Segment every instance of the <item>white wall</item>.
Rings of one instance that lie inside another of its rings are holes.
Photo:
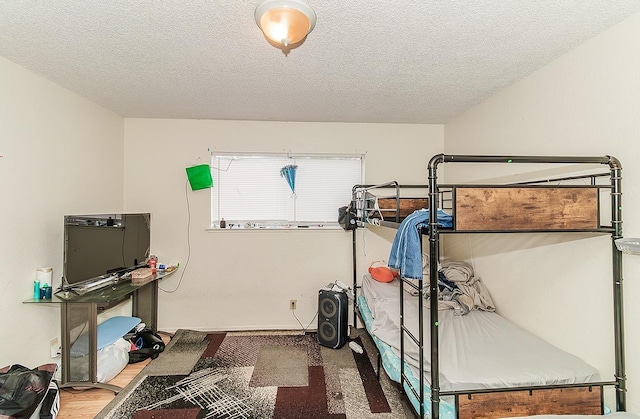
[[[279,329],[301,329],[300,325],[289,309],[289,299],[298,300],[296,314],[303,326],[315,329],[317,324],[312,321],[317,308],[317,295],[319,288],[337,279],[347,283],[352,282],[351,234],[340,230],[318,231],[204,231],[210,224],[210,190],[191,191],[187,184],[185,168],[194,163],[209,163],[210,151],[248,151],[308,153],[366,153],[366,183],[379,183],[394,180],[404,183],[426,183],[426,164],[431,156],[443,151],[443,127],[439,125],[350,124],[134,119],[126,119],[125,124],[125,207],[127,211],[148,211],[152,213],[152,251],[163,262],[180,262],[181,269],[160,284],[165,291],[160,294],[159,329],[170,331],[183,328],[202,330]],[[393,237],[384,232],[358,231],[359,261],[364,268],[375,259],[387,259]]]
[[[445,126],[445,152],[452,154],[595,155],[611,154],[621,160],[623,169],[624,236],[640,237],[640,162],[637,157],[640,150],[640,15],[635,15],[472,109]],[[446,242],[448,250],[460,257],[473,257],[477,269],[494,295],[499,310],[508,317],[578,355],[599,368],[605,379],[613,379],[613,357],[611,286],[610,238],[554,237],[535,235],[511,236],[506,241],[496,236],[481,235]],[[640,321],[640,310],[635,302],[640,298],[640,256],[624,256],[626,343],[629,411],[640,413],[640,361],[635,355],[640,352],[640,333],[635,326]],[[467,176],[471,179],[475,174],[468,171]]]
[[[62,273],[63,247],[63,218],[64,214],[121,211],[123,203],[123,120],[118,116],[0,57],[0,174],[0,190],[2,194],[0,209],[0,334],[3,343],[0,347],[0,362],[2,366],[17,363],[32,367],[52,361],[49,352],[49,340],[59,336],[60,308],[50,304],[45,305],[23,304],[23,301],[31,298],[36,269],[42,266],[53,266],[53,287],[59,286]]]

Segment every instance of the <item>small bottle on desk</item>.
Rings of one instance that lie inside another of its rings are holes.
[[[148,265],[151,269],[151,273],[155,275],[156,273],[157,258],[155,256],[151,256],[148,262]]]

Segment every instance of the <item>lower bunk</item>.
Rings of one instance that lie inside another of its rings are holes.
[[[578,358],[559,349],[519,327],[495,313],[474,310],[464,314],[449,309],[440,311],[439,321],[440,339],[440,390],[439,417],[448,419],[461,418],[478,418],[517,417],[545,414],[603,415],[610,412],[604,405],[603,387],[616,383],[601,381],[598,371]],[[423,417],[432,417],[431,406],[430,371],[428,349],[425,348],[423,397],[422,410],[419,396],[420,380],[419,349],[409,338],[404,341],[404,360],[400,356],[400,283],[397,279],[388,283],[378,282],[367,274],[363,280],[360,294],[357,298],[357,311],[378,349],[383,368],[392,380],[403,383],[403,389],[416,412],[423,412]],[[418,334],[418,298],[405,288],[404,324],[411,332]],[[428,341],[429,324],[425,322],[425,341]],[[405,378],[401,381],[401,362]]]

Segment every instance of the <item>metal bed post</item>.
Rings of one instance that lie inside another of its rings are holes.
[[[444,154],[433,156],[428,165],[429,203],[429,228],[430,282],[429,286],[430,292],[430,329],[431,395],[431,415],[433,419],[439,419],[440,390],[439,383],[439,353],[438,348],[439,344],[438,327],[438,267],[437,262],[439,259],[439,239],[437,215],[438,205],[437,164],[444,161]],[[424,394],[424,384],[423,369],[421,366],[420,371],[420,383],[421,405],[423,404]],[[423,343],[422,304],[419,304],[420,310],[420,337]],[[423,366],[423,351],[421,346],[420,355],[420,365]],[[420,292],[420,301],[423,301],[423,296]],[[423,418],[423,413],[421,410],[421,415]]]
[[[354,295],[353,310],[353,321],[354,329],[357,329],[357,270],[356,263],[357,253],[356,255],[357,240],[356,233],[357,229],[352,229],[352,253],[353,275],[353,291]]]
[[[626,387],[625,364],[624,341],[624,322],[622,262],[622,253],[615,244],[615,240],[622,237],[622,214],[621,163],[615,158],[609,155],[609,164],[611,172],[611,206],[612,226],[614,230],[612,234],[613,271],[614,293],[614,319],[616,379],[617,383],[616,390],[616,409],[619,411],[626,411]]]
[[[352,257],[353,293],[354,297],[353,308],[353,321],[354,329],[357,329],[357,270],[356,263],[357,259],[356,246],[356,228],[352,232]],[[356,200],[356,190],[359,185],[354,185],[352,188],[352,196],[351,201],[349,205],[352,209],[355,204]]]

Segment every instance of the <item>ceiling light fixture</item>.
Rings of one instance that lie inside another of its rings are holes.
[[[308,34],[313,30],[316,22],[316,16],[315,12],[308,4],[301,0],[265,0],[255,9],[255,19],[258,26],[263,32],[267,39],[280,46],[287,48],[303,41]]]

